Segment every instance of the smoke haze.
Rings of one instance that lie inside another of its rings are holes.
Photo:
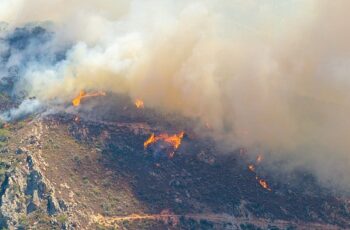
[[[349,2],[344,0],[328,1],[313,1],[291,0],[284,1],[224,0],[185,1],[155,0],[146,1],[108,0],[95,1],[65,0],[1,0],[0,5],[0,20],[9,24],[1,32],[5,38],[14,33],[16,27],[28,26],[28,23],[43,22],[50,35],[33,37],[23,49],[13,49],[6,43],[1,43],[0,52],[11,49],[8,59],[0,64],[8,69],[15,63],[21,63],[21,78],[17,81],[13,89],[15,93],[24,92],[30,96],[35,96],[44,104],[58,98],[68,101],[83,89],[103,90],[128,94],[133,98],[142,98],[146,105],[169,111],[176,111],[188,116],[199,118],[213,127],[216,138],[233,147],[245,146],[252,151],[268,152],[273,162],[286,160],[287,165],[283,165],[287,170],[300,167],[309,169],[322,182],[349,190],[350,158],[350,124],[348,120],[350,116],[350,45]],[[38,39],[45,41],[38,43]]]

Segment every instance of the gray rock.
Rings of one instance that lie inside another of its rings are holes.
[[[20,154],[24,153],[23,149],[19,148],[18,148],[15,153],[19,155]]]
[[[60,211],[60,207],[58,202],[57,199],[50,195],[48,198],[47,206],[47,210],[48,214],[52,216],[53,215],[54,215]]]
[[[67,211],[67,206],[64,201],[65,200],[61,200],[61,199],[58,201],[60,209],[63,211]]]
[[[36,189],[33,193],[32,198],[29,203],[27,207],[27,214],[31,213],[31,212],[35,211],[39,208],[40,204],[40,199],[38,195],[38,191]]]
[[[9,153],[9,149],[7,147],[3,147],[0,149],[0,153],[5,154]]]
[[[8,139],[8,137],[4,136],[0,136],[0,142],[6,142]]]

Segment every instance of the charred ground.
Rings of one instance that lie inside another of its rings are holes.
[[[44,117],[32,118],[12,124],[4,129],[9,131],[6,149],[3,153],[4,175],[2,182],[2,200],[10,199],[3,195],[11,189],[8,180],[16,182],[15,165],[24,172],[31,171],[26,177],[26,182],[19,186],[18,193],[22,191],[27,194],[22,201],[24,210],[14,222],[10,212],[3,213],[3,225],[27,228],[34,226],[39,229],[52,228],[83,228],[162,229],[166,228],[179,229],[303,229],[314,228],[327,229],[348,228],[350,217],[346,200],[342,198],[337,198],[334,194],[318,185],[308,173],[299,173],[293,181],[281,181],[261,164],[256,166],[256,172],[250,171],[247,166],[250,162],[242,150],[223,151],[212,139],[198,135],[196,122],[177,115],[160,113],[150,109],[137,109],[128,98],[113,95],[89,100],[77,108],[70,108],[65,112],[55,113]],[[185,135],[179,148],[173,158],[154,156],[154,149],[145,149],[143,143],[153,133],[175,133],[185,131]],[[165,210],[178,220],[143,219],[106,222],[91,217],[99,215],[106,219],[122,217],[138,214],[160,214]],[[263,177],[269,184],[271,191],[264,188],[258,183],[256,176]],[[39,191],[39,202],[33,206],[33,195],[35,190]],[[46,179],[32,181],[33,173]],[[51,184],[43,186],[50,189],[39,189],[42,184]],[[32,160],[36,165],[33,170]],[[57,208],[53,200],[57,200]]]

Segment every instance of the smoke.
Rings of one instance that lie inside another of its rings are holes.
[[[34,41],[19,52],[11,52],[9,59],[14,61],[31,56],[24,66],[19,63],[21,76],[14,86],[14,92],[24,92],[45,102],[55,99],[69,100],[82,89],[91,89],[127,93],[134,98],[142,98],[146,105],[170,111],[178,111],[187,116],[199,118],[212,126],[217,139],[232,147],[245,146],[252,152],[257,151],[268,153],[273,162],[287,162],[284,169],[305,168],[316,174],[319,181],[349,190],[350,156],[350,141],[349,105],[350,93],[350,55],[350,27],[347,9],[350,5],[348,1],[313,1],[291,0],[284,1],[222,0],[187,1],[153,0],[148,1],[110,0],[97,1],[61,0],[1,0],[0,5],[0,21],[8,22],[7,34],[12,34],[15,28],[34,22],[46,23],[45,29],[51,33],[50,40],[45,40],[43,48]],[[65,54],[57,58],[59,52]],[[5,49],[1,44],[0,51]]]
[[[34,99],[26,99],[18,106],[20,107],[11,109],[0,115],[0,119],[7,121],[20,119],[28,115],[30,115],[36,112],[37,113],[41,112],[42,110],[43,112],[41,103],[38,100]]]

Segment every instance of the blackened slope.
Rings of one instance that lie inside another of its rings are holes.
[[[156,129],[148,129],[143,127],[149,127],[146,120],[138,131],[134,131],[136,123],[131,119],[121,122],[85,121],[75,122],[67,115],[64,122],[68,125],[71,133],[80,142],[93,146],[97,145],[102,149],[103,157],[101,161],[104,166],[119,175],[123,175],[127,178],[138,200],[145,204],[153,213],[158,213],[165,209],[170,209],[179,214],[204,212],[204,210],[216,213],[226,213],[238,216],[247,216],[251,215],[271,220],[280,219],[289,221],[320,222],[345,226],[349,226],[350,218],[346,203],[324,192],[320,186],[313,184],[312,194],[306,194],[288,185],[288,181],[283,183],[275,181],[267,173],[265,176],[272,188],[272,192],[261,187],[257,182],[254,174],[248,170],[241,156],[237,153],[227,156],[222,154],[212,143],[198,137],[191,138],[187,136],[173,159],[156,160],[148,152],[143,149],[143,141],[147,139],[151,132],[179,131],[177,127],[170,127],[167,122],[159,123]],[[203,152],[216,157],[214,162],[205,162],[198,156]],[[163,128],[160,124],[167,124]]]

